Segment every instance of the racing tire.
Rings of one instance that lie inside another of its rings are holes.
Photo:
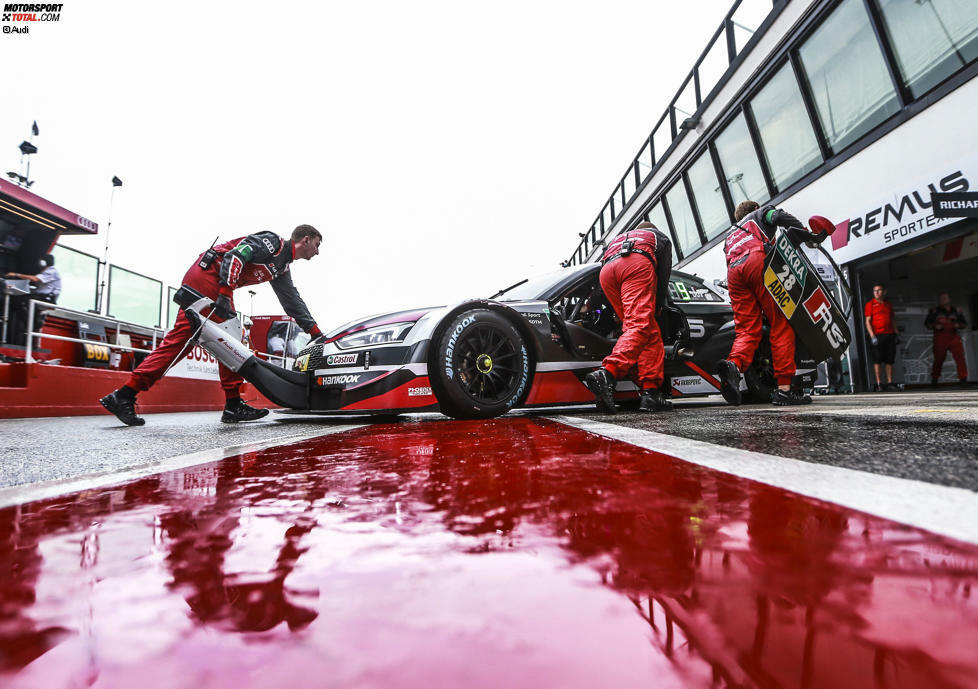
[[[486,309],[472,309],[456,315],[434,343],[434,357],[429,367],[429,379],[443,414],[460,419],[485,419],[501,415],[523,402],[528,393],[532,374],[532,365],[526,344],[516,327],[502,314]]]
[[[777,382],[774,373],[770,342],[766,335],[760,343],[750,366],[744,374],[744,380],[747,388],[743,395],[744,402],[751,403],[769,403],[773,392],[777,387]]]

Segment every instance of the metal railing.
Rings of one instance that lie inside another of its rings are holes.
[[[30,299],[28,303],[28,313],[26,333],[25,363],[37,363],[33,356],[34,346],[34,338],[86,344],[98,344],[110,349],[148,354],[155,350],[158,341],[165,335],[165,331],[155,328],[151,328],[109,317],[57,306],[45,301]],[[113,326],[118,340],[123,328],[129,333],[139,334],[152,338],[152,349],[146,349],[110,342],[94,341],[86,338],[61,336],[34,330],[36,307],[47,312],[47,316],[101,323]],[[252,350],[259,358],[276,363],[286,369],[291,369],[296,357],[277,355]]]
[[[34,331],[35,309],[39,307],[46,312],[48,316],[65,317],[69,320],[81,320],[87,322],[93,321],[111,324],[115,326],[117,339],[124,324],[127,331],[152,337],[152,348],[156,348],[158,338],[163,335],[163,331],[155,328],[149,328],[126,322],[111,317],[99,316],[86,312],[56,306],[44,301],[29,299],[28,304],[28,312],[26,334],[25,363],[37,363],[33,356],[34,346],[34,337],[59,341],[73,342],[83,344],[96,344],[105,346],[109,348],[148,354],[153,351],[135,347],[106,342],[100,342],[78,337],[69,337]]]
[[[782,8],[790,0],[765,0],[771,7],[764,19],[753,29],[734,19],[745,0],[735,1],[648,136],[588,230],[579,234],[581,240],[569,258],[562,263],[566,266],[583,263],[592,249],[604,240],[620,216],[643,188],[643,184],[660,169],[685,132],[695,129],[699,123],[699,112],[710,101],[739,57],[746,54],[753,45],[754,33],[775,9]],[[713,83],[705,84],[700,71],[717,47],[726,53],[726,67]],[[752,34],[751,38],[738,50],[736,29]],[[656,142],[665,149],[656,155]],[[692,113],[684,109],[679,104],[692,108]],[[677,117],[677,113],[686,116],[681,121]],[[719,43],[722,36],[724,43]]]

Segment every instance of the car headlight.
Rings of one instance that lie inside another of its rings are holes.
[[[373,327],[343,337],[333,343],[340,349],[346,349],[363,347],[373,345],[386,344],[403,341],[408,331],[413,327],[414,322],[393,324]]]

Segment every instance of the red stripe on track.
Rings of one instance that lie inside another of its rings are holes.
[[[69,686],[138,687],[201,686],[223,688],[324,686],[405,688],[454,687],[655,687],[978,688],[978,548],[541,419],[513,417],[484,422],[444,421],[377,425],[0,511],[0,685],[7,688]]]

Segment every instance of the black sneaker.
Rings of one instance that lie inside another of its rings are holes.
[[[721,383],[721,392],[726,402],[731,405],[738,406],[742,403],[742,398],[740,388],[741,378],[741,374],[736,365],[732,361],[724,359],[717,364],[717,373]]]
[[[639,411],[644,412],[652,412],[671,411],[673,408],[673,403],[659,390],[653,390],[643,390],[640,397]]]
[[[101,405],[107,410],[116,416],[120,421],[129,426],[140,426],[145,424],[145,419],[136,415],[135,406],[135,398],[129,398],[121,396],[118,390],[105,396],[99,400]]]
[[[812,404],[812,399],[810,395],[806,394],[802,391],[798,391],[792,390],[791,394],[798,399],[798,404],[805,405]]]
[[[888,383],[883,389],[888,392],[899,392],[901,391],[898,385],[892,383]]]
[[[616,414],[614,395],[616,381],[608,371],[602,367],[587,374],[584,379],[584,384],[595,396],[597,409],[602,412],[609,414]]]
[[[259,409],[250,406],[239,399],[236,400],[227,402],[221,418],[221,423],[234,423],[252,421],[262,418],[268,415],[269,409]]]
[[[771,394],[771,404],[778,406],[797,406],[811,403],[811,399],[809,396],[807,402],[804,401],[803,397],[794,392],[781,390],[779,387]]]
[[[882,391],[882,388],[880,384],[877,383],[872,386],[871,392],[877,393]]]

